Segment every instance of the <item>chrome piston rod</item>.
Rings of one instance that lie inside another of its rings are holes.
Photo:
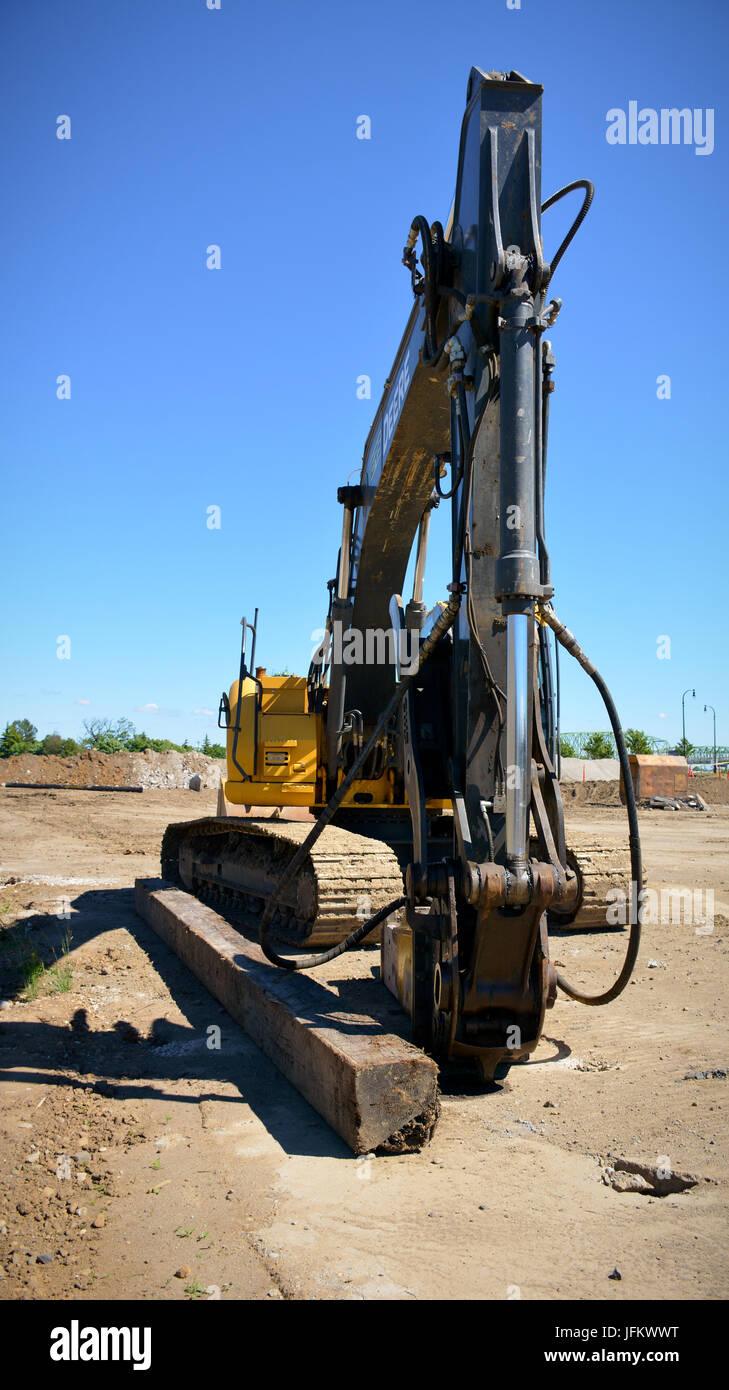
[[[507,618],[507,707],[506,730],[506,855],[509,866],[526,865],[529,798],[528,691],[529,617],[525,614],[511,614]]]

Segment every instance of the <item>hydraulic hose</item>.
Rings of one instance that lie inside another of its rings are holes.
[[[549,276],[550,280],[564,254],[583,222],[591,206],[594,196],[594,185],[588,179],[579,179],[565,186],[550,197],[541,207],[542,213],[571,192],[582,188],[585,192],[585,197],[582,205],[574,221],[551,261],[549,268]]]
[[[458,472],[453,479],[451,487],[448,491],[443,491],[440,484],[440,467],[443,462],[451,462],[451,470],[453,476],[453,468],[452,461],[449,456],[439,455],[434,455],[434,486],[438,499],[444,501],[451,500],[460,485],[463,478],[463,461],[459,460]]]
[[[571,998],[586,1005],[601,1006],[610,1002],[621,994],[631,978],[640,946],[642,910],[640,895],[642,888],[642,860],[636,804],[627,750],[617,711],[607,686],[593,664],[582,650],[573,634],[560,622],[551,606],[539,603],[539,614],[554,633],[557,640],[578,662],[595,683],[603,699],[615,738],[624,786],[628,821],[631,868],[631,904],[629,941],[623,966],[613,985],[606,992],[596,995],[588,995],[571,985],[558,972],[556,976],[558,986]],[[632,884],[636,895],[635,913],[632,909]]]
[[[283,891],[295,876],[313,845],[334,816],[361,768],[376,745],[380,736],[440,640],[450,629],[459,611],[461,600],[461,593],[452,592],[449,600],[422,646],[416,668],[411,674],[398,683],[371,736],[307,836],[287,865],[276,889],[266,903],[259,927],[259,940],[262,951],[269,961],[280,968],[292,971],[313,968],[324,964],[357,945],[382,921],[406,902],[405,898],[396,899],[359,926],[344,940],[327,951],[313,955],[294,957],[281,956],[268,942],[274,911]]]
[[[417,215],[412,222],[406,246],[403,253],[403,262],[410,270],[414,294],[423,294],[425,310],[425,339],[423,351],[423,359],[426,365],[435,365],[442,352],[437,343],[436,322],[439,300],[439,286],[444,236],[442,225],[437,222],[431,227],[424,215]],[[422,276],[416,271],[415,248],[419,235],[422,243],[424,272]]]

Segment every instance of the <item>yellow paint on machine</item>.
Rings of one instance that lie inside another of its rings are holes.
[[[259,667],[254,678],[249,676],[243,680],[239,710],[239,681],[234,681],[229,693],[231,723],[227,733],[227,775],[223,789],[226,800],[236,805],[285,806],[321,808],[325,803],[325,738],[322,715],[307,711],[308,692],[306,678],[293,676],[270,676]],[[357,779],[345,797],[343,805],[365,805],[371,808],[406,806],[405,802],[397,799],[394,770],[388,768],[378,780]],[[450,809],[450,801],[428,802],[429,809]],[[239,729],[234,762],[235,726]]]
[[[293,676],[269,676],[260,667],[255,679],[247,676],[243,682],[240,704],[239,730],[234,763],[233,755],[238,708],[239,682],[235,681],[230,690],[231,727],[227,735],[227,778],[224,790],[226,799],[236,804],[309,806],[316,800],[317,752],[321,735],[321,715],[307,713],[307,680]],[[240,769],[248,775],[243,779]]]

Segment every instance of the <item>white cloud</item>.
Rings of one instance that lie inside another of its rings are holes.
[[[659,716],[660,719],[665,719],[667,716],[667,714],[665,713],[660,713]]]
[[[159,716],[172,718],[176,718],[180,717],[180,710],[160,706],[155,702],[148,702],[143,705],[136,707],[136,712],[142,714],[147,714],[153,716]]]
[[[214,717],[214,711],[210,709],[206,708],[197,708],[192,711],[193,715],[210,717]]]
[[[88,699],[79,698],[75,701],[77,705],[86,706],[90,705],[91,701]]]

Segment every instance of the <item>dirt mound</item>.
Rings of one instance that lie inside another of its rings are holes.
[[[689,779],[688,786],[688,794],[698,794],[709,805],[729,805],[729,780],[725,777],[720,777],[709,775],[698,775]]]
[[[614,781],[587,781],[583,783],[564,782],[559,785],[565,806],[621,806],[618,780]],[[709,805],[729,805],[729,779],[706,775],[689,778],[688,785],[688,795],[698,794]]]
[[[150,750],[140,753],[122,753],[106,754],[91,750],[81,754],[68,757],[28,755],[16,755],[0,763],[0,778],[3,783],[51,783],[77,787],[95,785],[120,787],[129,786],[164,789],[188,789],[192,777],[200,777],[200,788],[216,788],[225,769],[225,760],[210,758],[198,752],[180,753],[173,751],[157,753]]]
[[[566,807],[586,805],[593,806],[620,806],[619,781],[596,780],[581,782],[560,782],[560,788],[563,801]]]

